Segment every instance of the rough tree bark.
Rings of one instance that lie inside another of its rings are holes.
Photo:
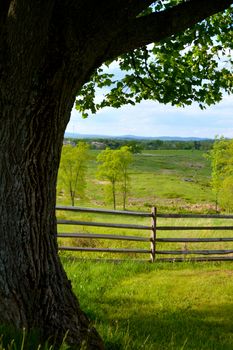
[[[68,117],[70,110],[53,100],[48,103],[47,98],[50,92],[48,87],[32,106],[28,104],[28,111],[19,105],[9,92],[9,99],[1,111],[0,118],[5,127],[0,129],[0,176],[1,180],[0,193],[0,212],[1,216],[0,233],[0,305],[1,323],[10,323],[19,328],[25,327],[26,329],[35,328],[39,329],[45,338],[53,335],[59,343],[69,329],[68,339],[69,343],[81,343],[86,340],[90,349],[102,348],[101,341],[94,329],[90,327],[87,317],[83,314],[73,293],[69,282],[59,260],[57,253],[55,207],[56,195],[56,179],[63,136],[64,126],[61,131],[54,121],[50,123],[51,115],[59,119],[60,112]]]
[[[56,180],[62,142],[66,123],[59,121],[65,117],[67,122],[70,112],[70,106],[65,102],[69,97],[70,90],[60,98],[55,90],[60,91],[60,81],[52,86],[52,91],[48,82],[40,89],[29,94],[26,88],[28,82],[25,81],[25,91],[15,91],[6,85],[11,80],[10,75],[14,76],[14,72],[9,71],[8,79],[1,83],[1,89],[5,95],[4,103],[1,107],[0,116],[1,123],[0,136],[0,176],[1,182],[0,193],[0,305],[1,323],[9,323],[14,325],[18,328],[38,328],[45,338],[52,336],[56,337],[58,344],[69,329],[68,339],[69,343],[80,344],[86,340],[89,348],[102,348],[102,343],[95,330],[90,327],[87,317],[83,314],[73,293],[69,282],[59,260],[57,253],[55,207],[56,197]],[[11,83],[18,87],[18,82],[16,76]]]
[[[51,337],[59,343],[69,329],[67,341],[79,349],[83,341],[87,343],[87,349],[103,349],[103,343],[96,331],[90,326],[90,322],[81,310],[60,262],[57,252],[55,207],[56,201],[56,181],[64,133],[76,95],[81,87],[89,78],[94,69],[107,59],[145,43],[137,28],[140,39],[138,43],[129,28],[127,40],[117,47],[112,44],[122,37],[122,31],[129,24],[133,29],[135,24],[132,18],[153,1],[134,1],[129,0],[85,2],[80,0],[72,1],[42,0],[38,1],[20,0],[9,0],[0,3],[0,307],[1,323],[22,327],[39,329],[44,338]],[[229,6],[229,1],[223,0],[222,3]]]
[[[2,24],[0,66],[1,71],[0,88],[0,177],[1,181],[0,192],[0,305],[1,323],[14,325],[18,328],[37,328],[45,339],[49,337],[59,345],[68,329],[67,341],[79,348],[84,341],[90,349],[103,349],[102,341],[84,313],[80,309],[77,299],[72,292],[71,285],[60,262],[57,251],[55,204],[56,204],[56,181],[64,132],[67,124],[77,91],[88,78],[95,65],[95,55],[90,57],[84,48],[76,60],[69,51],[62,48],[72,40],[72,33],[65,32],[58,38],[60,26],[52,28],[49,19],[60,21],[60,8],[54,8],[54,1],[48,1],[38,8],[25,2],[11,2],[7,16]],[[85,47],[84,42],[79,41],[79,45]],[[69,35],[69,40],[65,39],[65,34]]]

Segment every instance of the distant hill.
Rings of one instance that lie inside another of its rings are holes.
[[[146,137],[144,136],[127,135],[115,136],[105,135],[85,134],[81,134],[65,132],[65,138],[84,139],[110,139],[131,140],[152,140],[173,141],[196,141],[211,140],[211,138],[207,138],[189,137],[169,136]]]

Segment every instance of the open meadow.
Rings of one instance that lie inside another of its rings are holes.
[[[132,210],[147,210],[156,205],[160,211],[182,211],[180,212],[189,211],[203,212],[214,210],[214,197],[210,187],[211,170],[209,161],[204,156],[203,151],[193,150],[156,150],[150,151],[146,150],[139,154],[134,155],[133,162],[130,168],[131,187],[127,205],[127,209]],[[85,198],[81,200],[77,198],[75,206],[102,207],[112,208],[111,202],[105,202],[104,191],[107,182],[98,180],[96,175],[97,171],[97,165],[96,158],[99,152],[91,150],[91,158],[88,163]],[[68,196],[63,193],[58,193],[57,203],[70,205],[70,200]],[[118,197],[117,209],[121,209],[121,201]]]
[[[109,253],[97,252],[74,252],[60,251],[62,260],[82,307],[91,319],[103,338],[107,349],[182,350],[233,350],[233,269],[232,262],[192,262],[174,263],[157,262],[153,264],[148,262],[140,262],[139,259],[150,259],[149,254],[114,254],[110,257],[129,260],[124,262],[93,261],[89,258],[110,258]],[[150,212],[152,206],[157,206],[158,212],[189,213],[214,213],[214,198],[209,184],[211,173],[210,165],[200,151],[175,151],[147,151],[134,157],[134,162],[131,168],[131,189],[127,209]],[[89,164],[86,194],[86,198],[76,202],[76,206],[107,208],[111,208],[111,204],[104,201],[104,183],[95,179],[96,169],[95,157],[98,152],[92,151],[93,157]],[[150,243],[142,242],[113,241],[78,238],[58,238],[61,245],[91,247],[141,248],[150,249]],[[150,218],[135,218],[125,217],[119,220],[119,216],[87,213],[73,213],[57,211],[58,218],[89,221],[150,225]],[[65,225],[59,225],[59,232],[67,232],[100,233],[142,236],[149,236],[150,232],[135,230],[133,233],[126,229],[120,229]],[[232,242],[157,243],[157,249],[232,249]],[[232,220],[216,219],[168,219],[158,218],[158,225],[188,226],[193,225],[231,225]],[[232,235],[231,231],[211,231],[198,229],[190,232],[158,231],[158,237],[226,237]],[[69,205],[69,199],[64,195],[58,197],[58,205]]]
[[[208,214],[215,213],[214,197],[210,185],[211,170],[209,162],[204,156],[202,151],[192,150],[163,150],[159,151],[144,151],[143,153],[134,155],[134,161],[130,169],[131,182],[129,198],[127,204],[127,209],[133,211],[137,210],[150,213],[152,207],[156,205],[158,213],[181,213]],[[197,230],[187,231],[173,231],[165,230],[157,232],[157,238],[192,238],[225,237],[229,236],[229,232],[216,230],[212,231],[206,230],[198,230],[198,226],[228,226],[232,225],[232,220],[216,219],[199,219],[187,218],[169,219],[157,218],[157,226],[197,226]],[[104,191],[107,181],[100,181],[96,178],[97,168],[96,158],[98,151],[91,151],[92,156],[88,166],[86,194],[84,199],[75,201],[77,206],[103,208],[112,208],[110,202],[105,203]],[[123,223],[131,225],[151,225],[151,218],[129,217],[120,217],[116,215],[106,215],[99,213],[81,213],[62,211],[57,211],[57,219],[96,222],[109,222],[114,224]],[[69,246],[79,246],[97,248],[106,248],[110,246],[115,248],[140,249],[150,249],[150,242],[133,242],[116,240],[112,243],[105,239],[99,240],[95,239],[71,237],[73,238],[59,238],[59,244]],[[146,237],[150,237],[152,232],[140,229],[130,230],[126,228],[109,228],[67,225],[59,225],[59,233],[73,233],[77,232],[85,234],[118,234],[124,236],[130,235]],[[182,242],[172,242],[162,243],[158,242],[156,248],[169,250],[173,249],[177,250],[208,249],[231,249],[231,242],[194,242],[190,243]],[[110,254],[101,252],[91,253],[74,253],[82,257],[108,258]],[[58,196],[58,205],[69,205],[69,197],[62,192]],[[135,259],[139,257],[138,253],[122,254],[115,253],[114,258],[131,258]],[[139,258],[150,259],[148,254],[142,254]],[[117,209],[121,209],[121,199],[119,195]]]

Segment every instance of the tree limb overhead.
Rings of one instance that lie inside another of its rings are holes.
[[[156,12],[149,15],[136,18],[128,22],[114,39],[111,45],[110,45],[106,54],[106,60],[113,59],[120,55],[135,49],[149,44],[153,42],[157,42],[171,36],[179,33],[201,21],[211,16],[228,8],[233,4],[233,0],[189,0],[171,8],[160,12]]]

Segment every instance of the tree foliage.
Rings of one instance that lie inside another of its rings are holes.
[[[116,151],[120,161],[120,188],[122,196],[123,210],[127,209],[126,208],[127,195],[128,195],[130,187],[130,178],[129,173],[130,165],[131,165],[133,161],[132,154],[132,150],[131,148],[127,146],[123,146],[117,151]]]
[[[111,71],[111,61],[106,62],[103,66],[97,69],[88,83],[84,85],[76,101],[76,108],[86,117],[89,113],[93,113],[102,108],[108,106],[118,108],[125,104],[134,105],[140,101],[148,99],[183,107],[196,101],[202,109],[221,100],[224,91],[229,94],[233,92],[233,82],[232,67],[233,61],[232,52],[233,46],[232,39],[233,31],[232,27],[233,17],[233,11],[231,7],[223,13],[207,18],[182,32],[172,36],[168,39],[135,49],[120,56],[116,59],[118,70]],[[144,16],[159,11],[163,11],[182,1],[156,1],[140,15]],[[94,99],[99,88],[104,90],[102,101]]]
[[[229,175],[225,177],[222,183],[220,195],[220,199],[219,200],[222,208],[223,208],[228,212],[233,212],[233,175]]]
[[[219,200],[221,205],[224,209],[229,209],[233,210],[233,201],[229,200],[231,196],[233,199],[233,194],[232,190],[233,186],[232,182],[233,178],[233,140],[229,140],[222,137],[220,138],[216,138],[212,150],[209,151],[207,155],[211,162],[212,171],[211,180],[211,184],[215,197],[216,207],[216,211],[218,210],[218,206]]]
[[[71,204],[73,207],[75,204],[75,199],[77,196],[82,197],[84,193],[86,182],[85,178],[86,174],[87,166],[87,162],[89,158],[89,145],[84,142],[79,142],[75,148],[71,145],[64,145],[63,147],[58,177],[58,186],[63,189],[70,194]]]
[[[111,195],[111,200],[113,203],[113,208],[116,209],[117,192],[120,191],[122,195],[123,210],[125,210],[126,204],[127,195],[129,191],[129,180],[130,182],[129,173],[129,167],[132,162],[132,155],[129,146],[123,146],[117,150],[112,150],[108,148],[100,153],[97,157],[97,161],[99,164],[98,168],[97,177],[108,181],[110,186],[106,188],[108,198],[109,190]]]
[[[129,141],[125,144],[133,154],[136,154],[141,153],[141,152],[143,148],[142,144],[139,144],[141,143],[137,141],[139,140],[135,141],[137,140],[132,140],[130,141]]]
[[[108,181],[110,185],[110,189],[113,205],[114,211],[116,208],[116,187],[118,182],[120,178],[120,174],[119,170],[120,166],[118,157],[115,157],[116,151],[107,148],[107,149],[101,152],[97,157],[97,162],[99,163],[97,175],[98,178],[103,179]]]

